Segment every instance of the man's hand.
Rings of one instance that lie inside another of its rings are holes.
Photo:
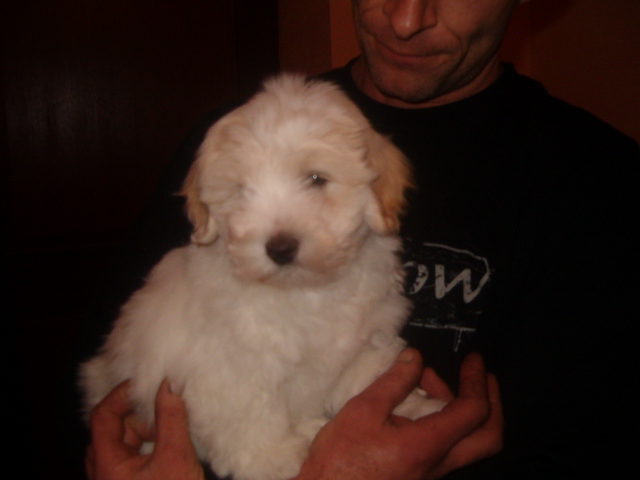
[[[397,362],[363,393],[353,398],[317,435],[299,475],[298,480],[323,479],[436,479],[451,471],[497,453],[502,447],[502,416],[497,383],[494,377],[486,373],[481,358],[473,354],[468,356],[461,367],[459,395],[456,399],[433,371],[422,367],[419,353],[408,348],[399,357]],[[186,409],[181,399],[171,392],[166,381],[160,387],[156,400],[156,418],[155,447],[152,454],[140,455],[139,449],[143,442],[153,440],[155,435],[133,416],[128,401],[128,382],[123,383],[108,395],[92,412],[91,421],[92,443],[88,450],[86,466],[89,480],[203,480],[204,476],[188,434]],[[432,396],[450,402],[442,411],[413,421],[391,414],[394,409],[418,383]]]
[[[481,357],[470,353],[461,366],[459,395],[456,399],[440,378],[430,368],[423,371],[419,353],[411,348],[403,351],[394,365],[364,392],[350,400],[345,406],[318,434],[297,479],[301,480],[320,479],[437,479],[451,471],[497,453],[502,449],[502,415],[497,382],[493,376],[486,373]],[[432,396],[449,402],[442,411],[414,420],[393,415],[392,411],[418,383]]]
[[[134,417],[128,401],[128,381],[121,384],[95,407],[91,415],[91,438],[92,442],[87,451],[86,466],[87,475],[90,480],[203,480],[204,473],[198,461],[188,433],[186,408],[181,398],[171,392],[167,380],[160,386],[156,399],[156,435]],[[139,449],[143,442],[156,440],[153,452],[149,454],[140,454]]]

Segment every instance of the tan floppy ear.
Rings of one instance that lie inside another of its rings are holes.
[[[405,190],[413,186],[409,166],[405,156],[390,140],[374,131],[372,131],[369,136],[367,159],[370,167],[378,174],[372,184],[372,190],[375,201],[367,210],[367,220],[372,229],[378,233],[388,235],[397,233],[400,226],[400,217],[406,207]]]
[[[182,188],[181,195],[186,196],[186,213],[194,228],[191,238],[194,243],[200,245],[207,245],[213,243],[216,239],[218,235],[217,224],[215,220],[210,214],[209,209],[205,203],[200,200],[200,187],[199,183],[200,171],[199,161],[195,160],[188,173]]]

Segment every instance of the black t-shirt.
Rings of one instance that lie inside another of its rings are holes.
[[[505,448],[502,456],[456,475],[522,478],[525,474],[545,478],[563,475],[585,478],[602,471],[620,472],[630,434],[632,408],[630,379],[635,371],[636,323],[640,318],[635,297],[638,287],[638,232],[633,226],[639,221],[636,169],[640,159],[637,144],[585,112],[552,98],[538,83],[520,76],[508,64],[500,79],[481,93],[456,103],[428,109],[406,110],[380,104],[358,92],[346,68],[329,73],[326,77],[342,85],[378,130],[389,135],[411,160],[417,185],[401,230],[405,241],[405,265],[409,274],[408,293],[416,308],[403,334],[454,387],[459,362],[468,349],[479,349],[500,382],[505,413]]]
[[[634,352],[637,342],[638,245],[639,202],[636,172],[640,158],[638,145],[586,112],[551,97],[538,83],[517,74],[510,64],[495,84],[471,98],[436,108],[405,110],[372,101],[356,88],[347,69],[332,71],[324,77],[340,83],[379,131],[390,136],[411,160],[417,187],[410,195],[410,208],[402,226],[408,282],[407,291],[416,306],[403,334],[453,387],[461,358],[472,348],[480,351],[500,382],[505,414],[505,449],[501,457],[455,475],[521,478],[526,474],[538,478],[586,478],[605,471],[623,473],[621,462],[628,460],[635,391],[630,381],[637,373]]]
[[[517,74],[510,65],[493,85],[473,97],[448,105],[414,110],[395,108],[372,101],[354,86],[349,65],[320,76],[340,84],[379,131],[390,136],[411,161],[417,188],[409,193],[409,208],[402,227],[408,293],[415,307],[403,334],[455,389],[460,360],[471,349],[479,350],[500,382],[505,418],[505,450],[498,456],[452,474],[450,478],[587,478],[604,468],[610,475],[622,468],[631,432],[632,386],[628,375],[635,371],[635,322],[639,319],[636,299],[637,281],[638,201],[635,172],[640,156],[637,144],[585,112],[550,97],[538,83]],[[140,286],[147,271],[170,249],[188,242],[190,227],[182,211],[182,201],[173,194],[178,190],[207,128],[221,113],[213,113],[194,129],[170,165],[150,205],[114,262],[94,305],[80,356],[92,355],[123,302]]]

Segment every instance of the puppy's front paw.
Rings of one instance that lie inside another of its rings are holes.
[[[155,446],[155,442],[151,441],[146,441],[148,442],[143,442],[141,446],[140,445],[139,453],[142,455],[151,454],[154,450]]]
[[[234,480],[283,480],[292,478],[296,476],[307,454],[310,442],[301,435],[290,434],[277,440],[271,439],[266,442],[257,442],[249,449],[238,456],[228,470],[232,472]],[[211,465],[214,470],[216,465]]]
[[[395,414],[409,418],[416,419],[439,411],[448,403],[439,399],[429,398],[423,390],[419,389],[415,389],[394,411]]]
[[[309,444],[313,441],[318,432],[329,420],[325,417],[319,417],[315,418],[311,418],[301,422],[295,426],[295,431],[300,434],[308,440]]]

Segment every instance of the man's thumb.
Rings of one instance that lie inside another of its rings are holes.
[[[181,449],[192,445],[189,435],[187,411],[183,400],[176,394],[172,392],[168,381],[165,379],[160,386],[156,398],[155,406],[156,438],[155,451]]]

